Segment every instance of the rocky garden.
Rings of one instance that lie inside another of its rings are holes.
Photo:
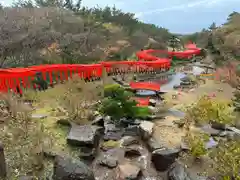
[[[200,180],[207,179],[222,180],[239,179],[240,157],[240,134],[237,110],[233,105],[237,104],[239,100],[231,101],[223,101],[217,97],[203,95],[196,101],[183,108],[179,111],[168,105],[174,99],[167,99],[161,94],[164,100],[152,97],[149,107],[139,107],[134,99],[134,93],[119,85],[109,78],[105,80],[105,84],[98,82],[86,83],[74,77],[72,81],[66,82],[44,92],[25,92],[21,98],[8,94],[1,94],[1,154],[0,174],[3,179],[23,179],[84,180],[138,180]],[[182,78],[181,86],[197,83],[192,77]],[[169,119],[170,107],[176,114]],[[166,132],[168,136],[162,136],[161,132]]]

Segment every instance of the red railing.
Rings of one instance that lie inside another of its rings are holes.
[[[151,49],[138,52],[136,54],[139,60],[140,61],[114,61],[110,62],[108,61],[97,64],[84,65],[82,64],[63,64],[45,65],[33,66],[25,68],[0,69],[0,92],[6,92],[10,90],[10,89],[21,94],[22,92],[22,88],[36,88],[36,84],[34,84],[33,79],[35,78],[36,74],[40,72],[43,79],[46,80],[48,76],[49,84],[53,84],[53,81],[62,81],[67,80],[72,77],[73,74],[78,74],[79,77],[83,79],[101,78],[103,74],[103,67],[110,76],[113,73],[141,72],[151,71],[166,70],[170,69],[171,58],[159,58],[150,54],[156,52],[164,53],[168,54],[169,57],[176,56],[180,58],[188,58],[192,56],[200,53],[200,49],[196,48],[194,49],[191,45],[191,49],[183,52],[171,52]]]

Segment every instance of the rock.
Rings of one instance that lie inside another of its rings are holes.
[[[140,149],[141,151],[141,147],[139,146],[129,146],[125,148],[125,157],[128,158],[135,158],[141,156]]]
[[[96,153],[96,149],[95,148],[81,147],[80,149],[80,153],[79,157],[85,160],[93,160],[95,157]]]
[[[222,131],[213,128],[209,125],[204,125],[206,126],[201,127],[201,129],[204,133],[214,136],[218,136],[221,132]]]
[[[124,149],[120,148],[113,148],[115,149],[111,149],[106,152],[102,153],[97,160],[97,163],[103,166],[106,166],[110,168],[113,168],[117,166],[119,162],[122,162],[120,161],[124,160],[124,153],[125,153]]]
[[[52,178],[54,180],[95,180],[95,178],[92,170],[85,164],[81,161],[74,159],[57,156],[54,161],[53,175]]]
[[[150,99],[149,101],[149,105],[155,107],[157,103],[158,102],[154,99]]]
[[[180,86],[187,86],[191,85],[191,82],[180,82]]]
[[[240,129],[240,120],[236,120],[235,125],[236,128],[239,129]]]
[[[151,152],[155,150],[164,148],[164,146],[156,141],[156,139],[152,138],[150,138],[147,142],[147,146],[148,148]]]
[[[120,118],[121,124],[125,127],[127,127],[129,125],[137,125],[134,119],[126,118],[122,118],[121,120]]]
[[[190,150],[190,149],[189,145],[185,142],[184,141],[183,139],[180,146],[183,151],[187,151]]]
[[[115,157],[119,160],[117,161],[120,162],[124,160],[124,158],[125,150],[122,148],[114,148],[107,151],[108,154],[111,154],[111,156]]]
[[[125,163],[118,166],[118,180],[136,180],[140,174],[140,168],[137,166],[133,164],[127,163]]]
[[[32,117],[34,119],[42,119],[47,118],[47,115],[45,114],[32,114],[31,118]]]
[[[178,85],[174,85],[173,87],[174,89],[178,89],[182,86]]]
[[[109,140],[110,141],[106,141],[102,143],[101,148],[103,151],[108,151],[110,149],[116,148],[120,146],[120,142],[119,141]]]
[[[57,124],[59,124],[65,126],[71,126],[71,123],[68,118],[60,118],[57,120]]]
[[[240,129],[238,129],[234,127],[227,127],[228,130],[232,131],[238,135],[239,137],[240,135]]]
[[[192,180],[189,177],[187,171],[186,173],[186,168],[180,164],[176,163],[177,164],[173,164],[175,165],[171,167],[168,172],[168,179],[171,180]]]
[[[148,116],[147,116],[146,120],[150,120],[151,121],[156,119],[160,120],[158,119],[162,119],[166,116],[162,115],[150,115]]]
[[[185,117],[185,113],[179,110],[172,108],[168,109],[168,112],[166,112],[170,115],[180,118],[184,118]]]
[[[58,155],[57,152],[52,151],[48,150],[43,150],[43,153],[44,157],[51,159],[53,159]]]
[[[104,118],[100,115],[96,115],[98,116],[94,117],[94,119],[91,123],[92,125],[101,126],[99,127],[104,127]]]
[[[218,130],[223,130],[223,132],[226,128],[226,125],[224,124],[212,121],[213,122],[209,122],[211,123],[211,127]]]
[[[118,158],[115,156],[113,156],[113,154],[109,152],[107,152],[103,154],[98,160],[98,164],[109,167],[110,168],[115,168],[117,166],[118,162]]]
[[[139,142],[137,138],[132,136],[125,136],[119,141],[121,141],[121,145],[124,146],[128,146],[134,144],[138,144]]]
[[[123,135],[126,136],[139,136],[139,124],[142,122],[139,122],[138,125],[131,125],[125,128],[124,129]]]
[[[175,160],[178,156],[180,152],[180,149],[158,149],[152,152],[152,157],[151,159],[156,169],[156,170],[160,171],[164,171],[168,169],[175,161]]]
[[[205,177],[200,176],[196,175],[193,178],[193,175],[188,173],[186,168],[181,164],[177,163],[176,163],[169,169],[168,174],[168,180],[207,180],[207,178]]]
[[[178,120],[174,120],[173,123],[175,124],[180,128],[182,128],[185,124],[185,120],[184,119],[180,119]]]
[[[192,79],[188,76],[186,76],[180,79],[182,82],[190,82],[191,80]]]
[[[67,142],[71,145],[78,146],[89,146],[96,147],[99,143],[100,132],[101,128],[97,126],[89,125],[87,125],[81,126],[73,124],[67,138]]]
[[[110,123],[104,123],[105,133],[108,132],[116,132],[121,131],[121,129],[115,126],[117,125]]]
[[[17,179],[20,180],[34,180],[35,178],[31,176],[21,176]]]
[[[234,132],[228,130],[220,132],[219,136],[222,137],[230,138],[231,140],[231,136],[232,137],[236,134]]]
[[[152,135],[153,131],[154,123],[147,121],[142,121],[139,127],[140,129],[140,134],[143,139],[149,139]]]
[[[106,141],[111,140],[116,140],[114,141],[119,140],[122,138],[123,134],[123,132],[121,131],[116,132],[112,131],[108,131],[110,132],[106,132],[103,139]]]

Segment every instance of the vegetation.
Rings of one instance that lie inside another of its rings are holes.
[[[11,7],[3,7],[0,12],[0,23],[1,27],[0,50],[1,54],[0,61],[0,67],[23,67],[31,65],[59,63],[92,63],[103,59],[106,60],[114,58],[121,59],[125,59],[138,50],[142,49],[145,45],[149,44],[149,37],[155,40],[160,48],[166,48],[166,42],[170,36],[169,30],[150,24],[146,24],[137,20],[132,13],[126,13],[113,7],[98,8],[100,7],[90,8],[83,7],[80,0],[75,3],[67,0],[63,1],[47,0],[42,1],[20,0]]]
[[[223,180],[228,180],[232,179],[233,176],[235,178],[233,179],[239,180],[240,178],[239,172],[240,166],[240,144],[239,140],[233,140],[231,141],[226,142],[224,141],[220,141],[218,148],[217,148],[211,152],[211,156],[214,161],[214,167],[216,171],[217,172],[221,175]]]
[[[204,96],[199,99],[199,101],[190,108],[187,112],[185,125],[187,128],[186,135],[185,139],[184,139],[190,150],[190,155],[197,159],[201,158],[203,156],[207,155],[211,158],[213,162],[212,166],[217,174],[221,176],[219,177],[224,180],[229,180],[233,178],[238,180],[240,178],[239,173],[240,163],[240,144],[238,139],[234,138],[230,140],[221,140],[223,139],[218,140],[218,144],[217,148],[209,149],[206,148],[206,144],[209,140],[209,135],[198,133],[193,132],[190,130],[191,122],[193,121],[198,124],[203,124],[210,123],[209,119],[210,120],[214,120],[219,123],[226,124],[232,124],[234,119],[233,114],[233,108],[226,102],[222,102],[216,99],[210,98],[208,96]]]
[[[187,112],[187,117],[188,121],[190,117],[191,120],[189,121],[192,121],[199,125],[204,124],[206,124],[212,122],[212,121],[223,124],[232,124],[234,120],[233,112],[234,108],[231,106],[229,106],[229,103],[216,99],[211,98],[205,95],[204,94],[197,102],[197,103],[192,105]]]
[[[190,149],[190,151],[191,155],[196,159],[194,160],[199,159],[200,159],[200,158],[208,153],[208,151],[206,147],[206,143],[208,142],[210,137],[208,136],[210,135],[200,133],[198,134],[188,133],[185,139],[186,142]]]
[[[66,89],[64,93],[64,94],[59,97],[60,105],[65,109],[66,113],[66,115],[70,121],[75,123],[78,124],[82,124],[86,123],[89,119],[89,118],[95,109],[95,106],[100,97],[100,85],[98,84],[90,83],[89,82],[87,86],[86,83],[78,77],[74,75],[73,79],[68,81],[65,85]],[[95,89],[94,91],[92,90]]]
[[[9,179],[13,179],[13,178],[18,176],[22,172],[28,173],[32,173],[43,168],[43,154],[42,150],[44,131],[42,127],[42,121],[33,121],[31,118],[32,109],[28,107],[19,99],[15,96],[11,94],[1,94],[0,97],[2,102],[7,103],[2,107],[5,107],[11,115],[7,117],[9,118],[5,121],[4,126],[1,126],[1,140],[5,146],[5,154],[7,158],[8,162],[9,171]]]
[[[218,28],[214,22],[208,29],[204,29],[200,32],[199,32],[186,36],[183,37],[184,41],[186,42],[190,40],[197,43],[199,46],[208,49],[209,52],[212,53],[214,62],[221,65],[233,61],[239,60],[239,56],[240,50],[239,52],[240,30],[239,22],[240,18],[240,14],[237,12],[233,12],[228,16],[227,21],[223,26],[219,27]]]
[[[133,94],[132,93],[127,91],[122,87],[118,85],[108,85],[110,86],[105,86],[104,91],[105,98],[102,101],[99,109],[102,114],[110,116],[115,123],[117,124],[119,123],[121,118],[125,117],[134,120],[134,118],[139,117],[144,117],[149,116],[150,112],[148,108],[145,108],[137,107],[137,103],[136,101],[131,98],[133,98]]]

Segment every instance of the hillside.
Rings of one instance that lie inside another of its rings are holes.
[[[220,64],[222,64],[226,62],[238,60],[240,55],[240,25],[239,23],[240,19],[240,15],[238,12],[234,12],[229,15],[229,16],[226,21],[226,23],[219,27],[216,27],[215,23],[212,24],[209,28],[210,29],[204,29],[200,32],[195,33],[184,37],[185,42],[186,41],[190,40],[196,42],[200,47],[207,48],[212,55],[213,55],[215,63]]]
[[[81,2],[74,4],[68,1],[60,2],[47,0],[34,2],[28,1],[21,1],[13,5],[13,7],[2,7],[0,11],[0,42],[1,60],[0,67],[6,68],[11,67],[25,66],[48,63],[92,63],[100,60],[115,59],[115,60],[124,59],[130,56],[136,51],[145,47],[158,48],[166,48],[165,42],[171,36],[167,29],[161,28],[151,24],[147,24],[140,22],[134,18],[134,14],[130,13],[125,13],[115,8],[107,7],[103,9],[99,8],[94,8],[90,9],[80,6]]]

